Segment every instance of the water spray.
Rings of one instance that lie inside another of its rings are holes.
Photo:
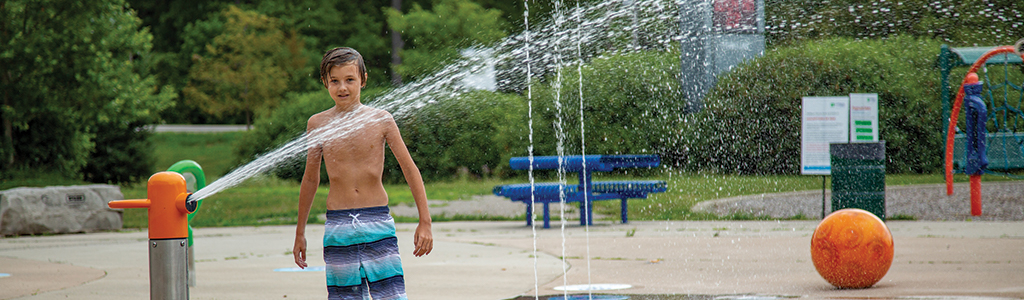
[[[187,192],[186,181],[181,174],[174,172],[160,172],[151,176],[147,184],[147,199],[118,200],[108,202],[108,206],[115,209],[138,208],[146,208],[148,212],[150,283],[150,300],[167,300],[188,299],[187,250],[188,226],[188,214],[195,211],[198,205],[197,199]]]

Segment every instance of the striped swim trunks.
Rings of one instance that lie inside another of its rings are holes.
[[[379,300],[407,299],[401,262],[398,249],[395,224],[387,206],[343,210],[328,210],[324,236],[324,256],[326,268],[328,299],[370,299]]]

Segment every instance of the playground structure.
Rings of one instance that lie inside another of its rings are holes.
[[[198,203],[187,194],[185,178],[181,174],[173,172],[159,172],[150,177],[147,184],[147,199],[118,200],[108,202],[110,208],[146,208],[148,212],[149,255],[150,275],[150,289],[151,299],[188,299],[187,267],[185,262],[187,258],[188,214],[196,210]]]
[[[182,160],[169,167],[167,171],[179,173],[185,178],[186,184],[186,192],[193,193],[205,187],[206,185],[206,179],[205,174],[199,164],[192,160]],[[196,281],[195,270],[193,229],[189,224],[188,229],[187,247],[188,275],[188,286],[196,286]],[[195,214],[202,205],[203,200],[199,199],[196,205],[195,211],[188,214],[188,221],[190,225]]]
[[[146,208],[148,212],[150,286],[150,300],[188,299],[188,287],[195,285],[194,264],[192,247],[193,243],[193,230],[188,224],[203,201],[191,198],[191,193],[205,186],[206,182],[205,175],[198,163],[190,160],[183,160],[171,166],[168,171],[156,173],[149,178],[147,185],[147,199],[116,200],[108,203],[109,208]]]
[[[981,216],[981,191],[980,174],[987,173],[1014,176],[1008,173],[1000,173],[993,170],[1005,171],[1024,168],[1024,113],[1021,106],[1024,101],[1024,57],[1021,50],[1024,45],[1024,38],[1014,46],[954,48],[942,45],[938,63],[942,73],[942,84],[943,124],[946,129],[946,141],[944,163],[947,195],[953,195],[953,171],[967,173],[970,177],[972,215]],[[959,114],[965,98],[965,87],[974,87],[976,100],[981,102],[980,111],[982,115],[964,123],[964,132],[959,132]],[[969,66],[953,102],[950,98],[949,78],[954,67]],[[1001,66],[1001,70],[989,70],[989,66]],[[987,166],[974,163],[986,160]],[[985,130],[984,135],[974,131]],[[979,152],[970,158],[970,152]],[[978,137],[973,140],[968,139],[972,135]],[[979,120],[982,124],[972,124]]]

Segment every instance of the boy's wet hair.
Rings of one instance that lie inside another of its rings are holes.
[[[339,66],[350,63],[355,64],[358,68],[361,80],[361,84],[365,84],[367,72],[363,58],[357,50],[347,47],[337,47],[326,52],[322,59],[320,67],[320,78],[322,83],[326,86],[326,81],[331,68],[335,66]]]

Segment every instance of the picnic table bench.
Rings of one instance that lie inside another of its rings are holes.
[[[660,157],[656,155],[576,155],[572,156],[533,156],[532,169],[541,170],[561,169],[567,172],[577,172],[579,177],[579,184],[544,183],[499,185],[492,190],[495,195],[506,197],[526,204],[526,225],[532,225],[533,217],[533,203],[543,203],[543,212],[544,228],[550,228],[549,203],[580,202],[580,225],[592,225],[593,211],[592,207],[593,201],[621,199],[621,223],[628,223],[628,199],[633,198],[645,199],[649,193],[659,193],[667,191],[667,183],[659,180],[633,181],[604,181],[592,182],[592,172],[607,172],[622,168],[646,168],[655,167],[660,164]],[[529,170],[531,165],[530,157],[514,157],[510,159],[510,168],[518,170]]]

